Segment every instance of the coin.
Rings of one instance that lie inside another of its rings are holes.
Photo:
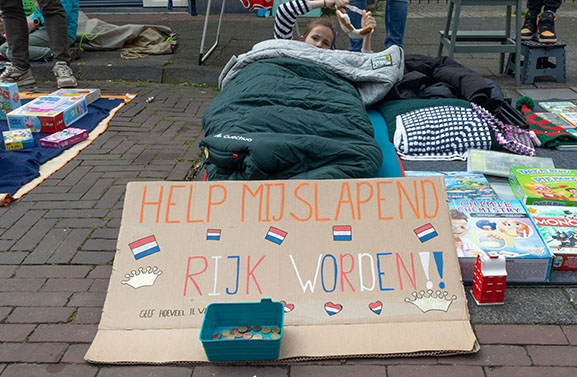
[[[269,334],[271,331],[270,327],[263,327],[262,329],[262,333],[265,334]]]
[[[263,338],[262,334],[254,334],[252,337],[252,339],[263,339]]]
[[[270,338],[271,339],[279,339],[280,337],[281,336],[277,333],[271,333]]]
[[[262,327],[257,325],[252,327],[253,331],[257,332],[261,331]]]
[[[222,336],[225,337],[229,336],[231,334],[229,330],[223,330],[222,332]]]
[[[235,328],[234,330],[233,328],[233,334],[236,338],[240,338],[244,335],[240,332],[239,331],[239,330]]]
[[[239,328],[238,326],[238,331],[241,333],[246,333],[248,331],[248,327],[246,326],[240,326]]]
[[[280,328],[278,327],[274,327],[270,330],[274,333],[278,333],[276,334],[280,333]]]
[[[243,334],[243,338],[246,339],[251,339],[253,337],[252,333],[248,332],[246,332]]]
[[[222,336],[221,333],[215,333],[212,337],[213,340],[216,340],[221,339]]]
[[[235,336],[231,334],[229,334],[229,335],[224,338],[226,339],[230,339],[228,340],[232,339],[235,339]]]

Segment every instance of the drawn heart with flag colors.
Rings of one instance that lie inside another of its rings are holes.
[[[293,304],[288,304],[283,300],[281,300],[282,305],[283,303],[284,308],[284,312],[287,313],[291,312],[294,309],[295,305]]]
[[[335,304],[331,302],[327,302],[324,306],[325,310],[329,316],[331,316],[339,313],[342,309],[342,305],[339,304]]]
[[[371,311],[378,315],[380,315],[380,314],[382,310],[382,303],[381,301],[377,301],[373,303],[369,303],[369,305],[368,305]]]

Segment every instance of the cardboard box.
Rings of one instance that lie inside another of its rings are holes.
[[[26,148],[35,147],[35,142],[32,133],[29,129],[24,129],[22,130],[17,130],[3,131],[3,137],[6,150],[16,150]]]
[[[97,333],[85,359],[101,363],[133,363],[204,362],[208,360],[199,336],[207,306],[212,303],[258,302],[265,297],[284,304],[285,311],[280,359],[337,358],[356,356],[436,355],[459,352],[475,352],[478,348],[469,320],[467,301],[461,279],[448,212],[444,182],[441,176],[393,179],[184,182],[132,182],[128,184],[113,269]]]
[[[11,112],[7,115],[8,123],[10,129],[23,129],[28,128],[35,132],[52,133],[60,131],[69,126],[82,117],[87,114],[87,105],[84,97],[67,97],[43,96],[32,101]]]
[[[63,148],[70,146],[88,138],[89,134],[87,130],[70,127],[63,130],[49,135],[39,140],[40,146],[46,148],[52,148],[56,149]]]
[[[516,198],[529,205],[546,205],[569,206],[577,206],[577,170],[563,169],[547,169],[516,167],[511,167],[509,181]]]
[[[508,282],[519,283],[541,283],[549,280],[553,256],[547,248],[529,215],[520,201],[516,200],[480,201],[466,200],[450,201],[449,206],[453,232],[456,242],[463,281],[468,282],[473,281],[474,273],[474,264],[478,255],[494,251],[506,257]]]
[[[63,88],[50,94],[50,96],[71,97],[84,97],[87,105],[92,103],[101,98],[101,93],[100,89],[89,89],[67,88]]]
[[[541,235],[550,251],[554,256],[553,269],[562,270],[577,270],[577,207],[543,206],[527,206],[528,212],[534,221]]]
[[[4,82],[0,84],[0,119],[6,119],[6,114],[17,108],[21,106],[21,102],[17,83],[8,83]]]

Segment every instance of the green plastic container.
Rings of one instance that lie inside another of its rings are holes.
[[[279,356],[283,332],[284,306],[281,302],[275,302],[265,297],[261,302],[247,303],[213,303],[208,305],[201,328],[200,338],[209,361],[239,361],[276,360]],[[213,339],[213,336],[243,326],[250,326],[253,338],[249,339],[242,338],[226,339],[222,336],[218,339]],[[266,334],[266,327],[270,329],[277,327],[279,330],[277,339],[271,338],[272,331]],[[257,331],[253,330],[253,326],[260,326],[261,330]],[[259,334],[264,338],[256,339],[255,334]]]

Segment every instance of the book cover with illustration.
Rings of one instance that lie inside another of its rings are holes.
[[[467,172],[473,172],[482,173],[495,176],[505,177],[509,176],[511,166],[520,166],[540,168],[555,168],[552,158],[526,156],[509,153],[490,150],[473,149],[469,149],[467,157]]]
[[[527,206],[527,209],[542,237],[550,251],[554,256],[553,265],[553,269],[566,270],[577,270],[577,207],[541,206]]]
[[[546,205],[569,206],[577,206],[577,170],[565,169],[541,169],[521,167],[511,167],[509,182],[517,199],[528,205]]]
[[[546,246],[529,215],[520,201],[516,200],[454,200],[449,203],[451,222],[462,273],[463,281],[472,281],[475,261],[478,255],[487,254],[492,251],[505,256],[507,261],[508,282],[527,283],[536,283],[548,281],[552,262],[552,255]]]
[[[405,173],[407,177],[421,176],[444,176],[447,194],[449,200],[463,199],[486,200],[498,200],[499,198],[484,175],[479,173],[473,173],[462,171],[442,171],[438,172],[434,171],[406,171]]]
[[[541,108],[548,112],[557,113],[562,113],[577,112],[577,104],[570,101],[546,101],[538,103]]]

